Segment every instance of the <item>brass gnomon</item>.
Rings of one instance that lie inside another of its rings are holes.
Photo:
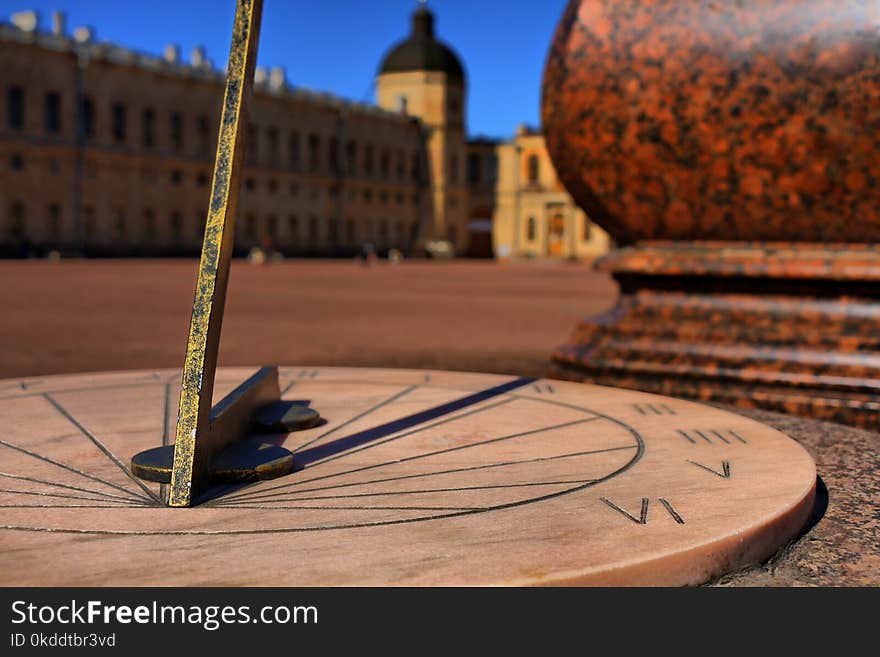
[[[209,206],[182,377],[180,403],[174,444],[150,449],[136,454],[131,461],[132,474],[145,480],[168,484],[166,504],[173,507],[193,506],[212,484],[243,483],[284,476],[294,468],[294,457],[290,451],[265,439],[265,434],[280,434],[315,426],[321,420],[318,412],[304,405],[282,401],[277,367],[264,367],[245,381],[215,406],[211,408],[220,336],[234,237],[234,224],[237,207],[249,109],[251,99],[263,0],[238,0],[236,9]]]

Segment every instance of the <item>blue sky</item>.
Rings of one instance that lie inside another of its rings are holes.
[[[509,138],[519,123],[538,124],[541,80],[546,53],[566,0],[430,0],[429,5],[436,14],[438,35],[458,52],[466,67],[469,84],[468,128],[470,133]],[[408,35],[410,16],[418,2],[411,0],[264,0],[264,17],[259,56],[260,66],[283,65],[292,84],[330,92],[355,100],[373,100],[373,80],[382,55],[390,45]],[[52,11],[60,9],[67,13],[68,31],[81,24],[94,27],[100,40],[108,40],[139,50],[160,54],[167,43],[179,43],[186,58],[195,45],[204,45],[216,65],[222,66],[227,58],[235,0],[0,0],[0,20],[6,21],[13,12],[25,9],[38,9],[43,25],[48,28]]]

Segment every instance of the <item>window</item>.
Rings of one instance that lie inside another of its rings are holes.
[[[89,205],[83,208],[82,214],[83,218],[84,235],[87,240],[93,239],[97,231],[97,219],[95,209]]]
[[[346,223],[346,241],[349,245],[353,245],[355,242],[355,224],[353,220],[349,219]]]
[[[277,238],[278,228],[278,220],[277,216],[273,215],[269,215],[267,218],[267,234],[271,241],[274,243]]]
[[[180,212],[176,211],[171,213],[170,222],[171,233],[173,237],[177,238],[181,237],[183,226],[182,216]]]
[[[178,112],[172,112],[170,116],[170,135],[172,148],[176,151],[182,150],[184,145],[183,136],[183,116]]]
[[[142,112],[142,132],[141,130],[142,144],[145,147],[153,147],[155,144],[155,114],[154,110],[147,108]]]
[[[208,182],[208,177],[207,173],[203,172],[199,172],[196,178],[196,182],[199,187],[205,187]]]
[[[211,132],[208,117],[203,115],[198,118],[196,122],[196,127],[199,153],[204,156],[209,155],[211,150],[210,139]]]
[[[387,178],[389,176],[390,164],[390,158],[389,154],[386,150],[382,150],[380,157],[380,174],[383,178]]]
[[[48,134],[58,134],[61,130],[61,95],[56,92],[49,92],[45,98],[45,129]]]
[[[467,177],[468,183],[475,185],[481,183],[482,161],[481,155],[474,153],[468,155],[467,164]]]
[[[298,217],[295,215],[288,215],[288,230],[293,240],[299,239],[299,226]]]
[[[590,241],[592,234],[592,226],[591,222],[588,217],[584,217],[583,221],[582,230],[583,228],[582,239],[584,241]]]
[[[333,136],[328,142],[328,167],[332,173],[339,173],[339,140]]]
[[[315,134],[310,134],[308,138],[308,165],[310,171],[317,171],[320,165],[320,137]]]
[[[494,184],[497,180],[498,161],[496,153],[493,153],[488,156],[487,160],[486,173],[486,178],[488,182]]]
[[[19,202],[13,202],[10,207],[11,228],[10,226],[11,236],[15,239],[23,239],[25,232],[25,207],[23,203]]]
[[[156,233],[156,227],[155,214],[152,209],[144,209],[143,218],[144,235],[149,238],[155,237]]]
[[[278,129],[274,127],[267,128],[267,146],[269,163],[273,166],[277,166],[279,162],[279,134]]]
[[[299,192],[299,185],[295,183],[290,183],[289,186],[289,195],[293,197],[297,196]]]
[[[182,174],[180,170],[175,169],[171,171],[170,178],[171,184],[175,185],[179,185],[182,180]]]
[[[254,191],[256,186],[255,179],[251,177],[250,177],[245,180],[245,189],[248,191]]]
[[[372,145],[367,144],[364,149],[364,160],[363,165],[365,175],[373,175],[374,157],[374,150]]]
[[[93,138],[95,133],[94,102],[90,97],[84,96],[80,98],[79,111],[79,121],[78,128],[80,137],[86,139]]]
[[[114,211],[114,226],[117,236],[121,237],[125,235],[127,226],[125,219],[124,212],[121,208],[116,208]]]
[[[47,209],[47,231],[51,239],[52,238],[57,238],[61,230],[61,208],[59,204],[50,204]]]
[[[299,134],[293,131],[290,135],[288,142],[288,159],[290,168],[296,170],[300,168],[301,163]]]
[[[23,156],[19,153],[12,153],[10,157],[10,168],[15,171],[22,171],[24,168],[24,160]]]
[[[459,163],[458,158],[455,154],[450,157],[449,168],[449,183],[454,184],[458,184],[459,172]]]
[[[248,214],[245,218],[245,225],[244,227],[246,236],[251,239],[256,239],[257,235],[257,226],[256,217],[252,214]]]
[[[353,140],[349,140],[346,145],[346,172],[350,175],[356,175],[357,171],[356,163],[357,151],[356,144]]]
[[[527,181],[532,184],[538,183],[539,179],[540,169],[538,155],[532,154],[527,159]]]
[[[259,134],[255,124],[249,124],[247,133],[246,156],[246,162],[250,164],[256,164],[259,160]]]
[[[396,175],[399,180],[403,180],[405,173],[405,157],[403,151],[396,151]]]
[[[317,217],[310,215],[308,225],[308,241],[312,244],[316,244],[318,241],[318,224]]]
[[[528,241],[535,241],[537,234],[537,225],[535,217],[529,217],[527,221],[526,237]]]
[[[402,113],[406,113],[408,109],[408,99],[406,95],[400,95],[397,99],[397,107],[398,111]]]
[[[7,121],[9,129],[20,130],[24,128],[25,110],[25,103],[24,88],[18,85],[14,85],[7,88]]]
[[[338,241],[338,223],[334,218],[330,218],[327,225],[328,227],[328,242],[332,245],[336,245]]]
[[[121,103],[114,103],[111,108],[112,134],[114,140],[118,143],[124,143],[126,139],[126,107]]]
[[[269,179],[267,183],[267,189],[268,193],[273,194],[277,192],[278,184],[277,179]]]
[[[412,156],[411,163],[411,177],[413,181],[418,182],[421,177],[421,158],[419,153],[415,152]]]

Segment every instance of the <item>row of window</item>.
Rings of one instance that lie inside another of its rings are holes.
[[[251,165],[285,166],[291,170],[328,171],[334,174],[344,173],[348,175],[378,176],[385,179],[421,181],[423,177],[422,153],[417,150],[407,154],[405,149],[378,147],[371,143],[361,144],[351,138],[343,145],[338,137],[325,138],[313,132],[303,137],[296,130],[283,135],[278,127],[269,127],[263,130],[250,123],[248,132],[247,161]],[[10,130],[24,130],[26,113],[25,88],[19,85],[7,86],[7,125]],[[114,102],[109,105],[110,138],[115,144],[124,145],[129,143],[130,111],[124,103]],[[163,118],[163,130],[167,130],[168,142],[173,152],[183,152],[187,144],[187,121],[180,111],[170,111]],[[202,115],[195,118],[192,125],[195,152],[206,157],[212,155],[216,139],[208,116]],[[96,136],[95,102],[89,96],[81,96],[78,101],[76,130],[79,137],[88,140]],[[140,113],[140,147],[151,150],[159,145],[159,115],[154,108],[143,108]],[[53,91],[44,95],[44,128],[47,134],[54,135],[62,132],[62,95]]]
[[[238,237],[252,242],[287,243],[303,239],[310,245],[317,245],[321,240],[321,224],[317,216],[311,215],[301,224],[297,214],[288,215],[283,225],[277,215],[267,215],[264,222],[259,221],[254,213],[246,213],[237,228]],[[381,220],[361,222],[366,230],[358,231],[357,223],[352,218],[342,222],[331,218],[324,223],[326,242],[330,244],[338,244],[342,233],[348,246],[358,246],[358,240],[375,240],[382,244],[393,243],[398,246],[416,238],[418,227],[416,222]],[[190,226],[191,231],[185,234],[185,222],[182,211],[172,211],[167,218],[167,234],[174,239],[194,241],[202,238],[207,211],[198,212]],[[8,233],[13,242],[28,238],[26,208],[24,202],[16,201],[9,205],[10,226]],[[45,234],[57,237],[62,231],[62,210],[60,204],[52,203],[45,207]],[[159,235],[159,218],[154,210],[147,208],[141,212],[140,233],[144,238],[153,239]],[[85,206],[82,211],[82,223],[83,237],[88,241],[93,241],[98,235],[97,214],[93,206]],[[111,212],[113,239],[129,237],[131,226],[123,209],[116,209]]]
[[[365,202],[371,202],[375,195],[380,203],[386,203],[394,199],[400,206],[406,202],[406,195],[400,191],[392,193],[386,190],[380,190],[374,194],[374,190],[368,187],[359,192]],[[23,171],[25,167],[24,156],[20,153],[11,153],[9,161],[10,169],[14,171]],[[174,185],[183,185],[184,175],[180,169],[172,169],[168,175],[169,182]],[[207,171],[197,172],[194,179],[198,187],[207,187],[209,180],[209,175]],[[276,194],[279,190],[279,181],[274,178],[268,178],[265,182],[266,191],[270,194]],[[247,177],[244,182],[244,189],[251,194],[258,190],[257,178]],[[158,172],[144,169],[143,178],[145,182],[156,182],[158,178]],[[291,181],[288,185],[288,192],[291,197],[298,197],[300,189],[300,184]],[[341,189],[340,185],[330,185],[327,189],[327,196],[331,198],[338,198]],[[313,200],[319,198],[320,192],[318,187],[312,185],[309,196]],[[409,195],[413,205],[419,206],[420,195],[417,191]],[[354,200],[360,195],[356,189],[350,189],[348,195],[349,200]],[[56,160],[51,172],[57,172],[59,168]],[[94,178],[94,170],[88,169],[86,174]]]

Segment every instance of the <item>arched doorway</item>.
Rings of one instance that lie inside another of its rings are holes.
[[[565,219],[563,215],[557,213],[551,216],[548,222],[547,249],[548,255],[552,257],[560,257],[564,254],[565,244]]]

